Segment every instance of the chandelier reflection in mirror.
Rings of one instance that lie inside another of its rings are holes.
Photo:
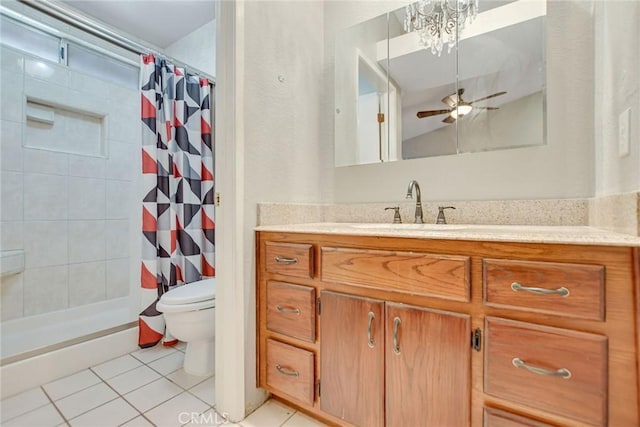
[[[430,50],[434,54],[441,55],[444,45],[448,44],[448,53],[455,46],[457,38],[464,28],[468,21],[473,22],[478,12],[478,0],[421,0],[407,6],[404,24],[404,31],[409,32],[414,31],[418,33],[421,45]]]

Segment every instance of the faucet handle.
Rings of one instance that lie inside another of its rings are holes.
[[[386,207],[385,210],[394,210],[394,216],[393,223],[396,224],[402,223],[401,217],[400,214],[400,207],[398,206],[394,206],[396,207]]]
[[[457,209],[453,206],[447,206],[443,207],[442,206],[438,207],[438,211],[439,210],[436,222],[436,224],[446,224],[446,220],[444,212],[445,209]]]

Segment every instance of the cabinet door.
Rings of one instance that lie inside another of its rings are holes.
[[[430,426],[434,427],[451,426],[468,426],[470,421],[470,320],[468,316],[454,313],[424,309],[393,303],[387,303],[386,308],[386,426]]]
[[[322,410],[354,425],[372,427],[384,425],[384,306],[384,302],[324,291],[321,294],[320,337],[320,378],[321,384],[320,405]]]

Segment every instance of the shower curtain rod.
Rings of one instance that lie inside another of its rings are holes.
[[[89,33],[99,38],[135,54],[140,54],[153,53],[164,57],[175,65],[207,78],[211,85],[215,86],[215,78],[207,73],[197,69],[147,46],[125,37],[110,29],[81,14],[53,2],[48,1],[24,0],[19,0],[19,2],[60,20],[66,23]]]

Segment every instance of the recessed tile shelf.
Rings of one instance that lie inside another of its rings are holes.
[[[97,157],[106,157],[105,137],[107,116],[103,114],[27,97],[25,101],[25,114],[24,147]]]
[[[14,274],[20,273],[24,271],[24,250],[12,250],[10,251],[4,251],[0,252],[0,276],[3,277]]]

